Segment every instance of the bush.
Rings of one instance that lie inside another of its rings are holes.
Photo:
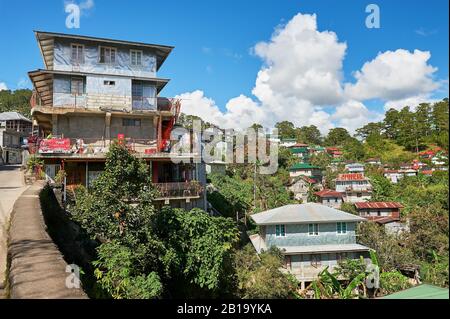
[[[382,294],[390,294],[402,290],[409,288],[412,286],[407,277],[403,275],[398,271],[393,271],[389,272],[382,272],[380,275],[380,288]]]

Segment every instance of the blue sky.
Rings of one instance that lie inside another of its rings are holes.
[[[439,83],[439,88],[418,90],[422,98],[439,99],[448,95],[448,0],[411,1],[355,1],[252,0],[236,1],[232,0],[188,1],[114,1],[94,0],[93,8],[83,11],[80,29],[66,29],[65,22],[64,1],[0,1],[0,37],[3,43],[0,53],[0,83],[11,89],[31,85],[27,81],[27,72],[43,65],[32,30],[40,30],[69,33],[174,45],[175,49],[157,75],[173,79],[164,90],[164,95],[173,96],[198,90],[202,92],[201,98],[209,101],[209,107],[226,114],[225,105],[232,99],[242,95],[258,106],[269,103],[253,95],[258,72],[270,63],[271,57],[264,58],[254,52],[255,45],[260,42],[270,43],[275,28],[280,25],[281,29],[298,14],[316,14],[317,32],[332,31],[337,35],[337,42],[346,44],[346,49],[341,59],[343,67],[339,70],[341,83],[355,83],[353,72],[361,69],[365,63],[374,60],[378,53],[403,49],[412,52],[416,50],[431,52],[425,64],[438,69],[427,74],[434,83]],[[383,113],[390,98],[383,95],[373,96],[358,93],[358,98],[351,97],[365,106],[369,112]],[[369,29],[365,27],[366,12],[365,8],[368,3],[375,3],[380,7],[381,29]],[[313,102],[309,109],[317,115],[322,111],[332,115],[341,102],[317,103]],[[418,98],[410,92],[405,95],[395,93],[396,99]],[[345,125],[337,115],[329,120],[337,125]],[[268,116],[255,116],[264,122]],[[300,119],[298,124],[312,124]],[[302,101],[297,106],[302,107]],[[277,109],[272,105],[271,110]]]

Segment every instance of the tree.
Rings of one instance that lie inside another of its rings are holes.
[[[5,112],[13,111],[18,112],[28,118],[31,118],[30,99],[31,99],[32,91],[28,89],[20,89],[15,91],[7,90],[0,90],[0,113]]]
[[[278,134],[281,139],[291,138],[295,138],[296,136],[295,128],[293,123],[288,121],[283,121],[275,124],[275,128],[279,129],[278,130]]]
[[[383,128],[383,127],[382,123],[378,123],[371,122],[367,124],[360,128],[356,129],[356,133],[355,135],[363,139],[364,140],[369,136],[373,134],[377,135],[381,135]]]
[[[328,134],[325,139],[325,144],[329,146],[334,146],[338,145],[340,146],[345,145],[345,144],[351,137],[347,130],[345,128],[341,128],[337,127],[339,128],[332,128],[328,133]]]
[[[318,128],[314,125],[309,125],[311,126],[303,126],[299,128],[296,129],[296,133],[297,139],[298,140],[303,143],[309,144],[320,145],[322,142],[322,137],[320,132]]]
[[[320,152],[322,153],[313,154],[310,158],[310,163],[315,166],[319,167],[323,170],[327,170],[326,169],[331,163],[331,156],[325,152]]]
[[[385,136],[390,139],[397,139],[398,135],[398,130],[399,130],[398,126],[400,121],[400,116],[399,112],[395,109],[391,108],[385,113],[385,117],[382,123]]]
[[[355,138],[351,137],[349,137],[344,143],[343,149],[343,153],[344,157],[345,158],[349,160],[358,161],[364,159],[365,155],[365,150],[363,144]]]
[[[114,144],[107,155],[105,170],[93,183],[89,191],[82,188],[77,192],[75,205],[72,210],[74,218],[90,236],[98,241],[97,258],[94,264],[97,268],[95,272],[99,285],[114,298],[158,298],[163,296],[182,297],[215,297],[234,293],[229,278],[233,278],[232,256],[239,237],[233,220],[221,217],[212,217],[197,208],[188,212],[168,207],[158,210],[152,205],[157,193],[152,186],[148,167],[144,161],[135,157],[123,146]]]
[[[237,270],[238,292],[239,297],[245,299],[283,299],[296,297],[296,291],[298,287],[298,282],[290,275],[283,274],[280,270],[283,264],[281,255],[279,251],[273,248],[270,250],[256,255],[254,248],[249,243],[241,250],[237,252],[235,260],[235,267]]]

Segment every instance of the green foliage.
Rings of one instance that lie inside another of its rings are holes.
[[[157,273],[151,272],[146,275],[137,273],[134,264],[137,262],[133,253],[130,248],[122,245],[118,241],[113,241],[101,245],[98,250],[98,260],[92,263],[96,266],[95,275],[100,286],[104,289],[115,299],[151,299],[161,297],[163,289],[160,279]]]
[[[314,292],[314,297],[317,299],[354,299],[359,297],[359,290],[357,293],[356,291],[359,287],[364,285],[364,280],[366,276],[365,272],[360,273],[356,275],[349,281],[338,281],[338,274],[333,274],[328,271],[328,267],[320,272],[317,279],[311,283],[311,287],[313,288]]]
[[[347,130],[345,128],[341,128],[337,127],[339,128],[334,128],[330,129],[330,130],[324,141],[325,145],[332,146],[341,146],[345,145],[347,141],[351,139],[351,137]]]
[[[321,134],[319,130],[316,126],[312,125],[308,126],[303,126],[299,128],[296,128],[296,134],[297,140],[303,143],[310,144],[318,145],[322,143],[322,138]]]
[[[235,266],[237,271],[238,291],[238,297],[246,299],[257,299],[255,298],[268,299],[294,298],[298,296],[296,292],[299,283],[293,277],[279,271],[283,264],[281,255],[279,251],[275,249],[256,255],[253,247],[249,244],[236,253]]]
[[[134,157],[121,145],[113,145],[108,153],[105,170],[94,182],[88,193],[83,187],[77,191],[75,208],[73,206],[73,218],[78,221],[90,236],[101,243],[97,250],[98,259],[95,263],[97,276],[100,286],[114,298],[156,298],[164,296],[181,297],[210,297],[232,293],[234,270],[232,266],[232,258],[235,246],[239,238],[237,229],[231,219],[211,217],[206,212],[196,209],[188,212],[167,207],[160,210],[154,208],[153,199],[157,195],[151,184],[148,168],[145,162]]]
[[[392,185],[388,179],[381,175],[370,175],[370,182],[373,188],[373,192],[372,196],[371,201],[389,201],[390,198],[392,198]]]
[[[288,121],[283,121],[275,124],[275,128],[279,129],[278,130],[278,136],[282,139],[292,138],[296,138],[296,133],[295,128],[293,123]]]
[[[354,204],[349,202],[343,202],[340,207],[340,211],[341,210],[345,212],[350,213],[354,215],[359,215],[359,214]]]
[[[403,275],[398,271],[392,271],[388,272],[382,272],[380,275],[380,293],[384,295],[391,294],[395,292],[409,288],[412,286],[407,277]]]
[[[30,109],[30,102],[32,91],[28,89],[20,89],[15,91],[7,90],[0,90],[0,113],[5,112],[18,112],[28,118],[31,118]]]
[[[331,156],[325,152],[320,152],[322,153],[318,153],[311,156],[309,161],[312,165],[317,166],[321,168],[321,170],[326,170],[327,168],[331,163]]]
[[[404,248],[406,239],[401,237],[399,238],[386,233],[383,227],[374,222],[367,222],[359,224],[358,229],[359,236],[358,241],[362,244],[374,249],[377,253],[378,259],[378,265],[382,271],[390,271],[398,269],[407,264],[414,263],[415,259],[411,250]]]

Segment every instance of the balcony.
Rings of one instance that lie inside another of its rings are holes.
[[[115,142],[123,145],[134,155],[141,158],[156,158],[161,157],[165,158],[174,156],[181,157],[189,157],[198,156],[198,154],[192,153],[175,154],[171,153],[172,143],[170,140],[162,140],[162,145],[168,145],[168,147],[160,148],[156,139],[140,139],[130,138],[116,139],[90,138],[56,138],[46,139],[31,137],[28,141],[28,149],[31,154],[36,154],[40,157],[71,158],[105,158],[106,154],[109,150],[110,146]]]
[[[196,198],[200,198],[201,194],[202,194],[203,188],[199,182],[194,180],[194,181],[179,182],[157,183],[153,184],[160,194],[161,195],[155,199],[157,200],[181,199]]]
[[[33,93],[30,103],[33,111],[48,111],[44,113],[53,113],[53,111],[66,109],[84,111],[99,111],[128,112],[136,111],[143,112],[163,112],[167,116],[176,116],[179,101],[175,99],[160,97],[148,97],[125,95],[116,95],[100,93],[88,93],[80,94],[62,93],[54,92],[52,95],[52,100],[47,103],[41,103],[36,93]]]

